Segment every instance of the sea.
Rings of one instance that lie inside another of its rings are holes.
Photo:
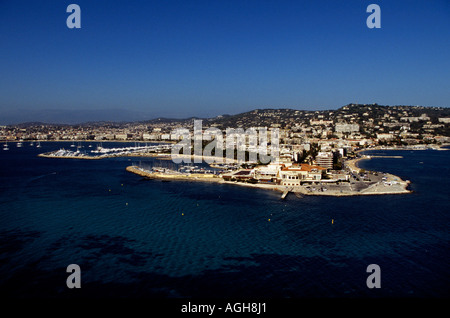
[[[0,150],[0,290],[2,297],[15,298],[205,298],[306,299],[317,298],[448,298],[450,294],[450,151],[424,150],[380,150],[367,153],[382,156],[399,156],[403,158],[376,158],[360,161],[359,166],[367,170],[392,173],[410,182],[411,194],[342,197],[289,195],[282,201],[280,192],[226,184],[214,184],[198,182],[148,180],[124,170],[131,164],[159,164],[152,158],[121,157],[98,160],[56,159],[37,157],[39,153],[70,147],[71,143],[57,142],[41,142],[41,148],[26,142],[20,148],[9,142],[9,151]],[[78,264],[81,288],[69,288],[67,282],[71,272],[66,269],[71,264]],[[376,263],[379,287],[369,286],[374,273],[367,268]],[[103,143],[103,147],[117,147],[129,145],[125,143]]]

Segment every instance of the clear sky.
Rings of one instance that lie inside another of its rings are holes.
[[[151,117],[180,117],[197,116],[210,117],[222,114],[234,114],[258,108],[333,109],[352,102],[397,105],[450,106],[450,1],[446,0],[341,0],[294,1],[198,0],[169,1],[58,0],[32,1],[0,0],[0,112],[53,110],[80,110],[122,109],[144,113]],[[71,2],[81,6],[81,29],[68,29],[66,8]],[[381,29],[368,29],[366,8],[373,2],[381,7]]]

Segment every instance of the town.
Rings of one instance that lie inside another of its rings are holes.
[[[199,118],[177,119],[158,118],[150,120],[135,122],[91,122],[69,125],[46,123],[25,123],[13,125],[0,126],[0,141],[138,141],[173,142],[180,138],[171,133],[177,128],[192,126],[194,119],[202,119],[204,129],[215,127],[222,130],[229,128],[237,128],[266,127],[269,131],[274,128],[280,128],[280,143],[293,146],[316,143],[334,145],[341,142],[363,146],[378,145],[395,145],[440,144],[448,142],[450,137],[450,109],[441,107],[405,106],[382,106],[375,104],[349,104],[335,110],[309,111],[289,109],[259,109],[235,115],[222,115],[212,118]]]
[[[276,133],[279,152],[270,160],[252,159],[248,138],[244,140],[246,148],[245,155],[239,159],[236,151],[232,162],[221,163],[213,162],[214,169],[185,169],[182,165],[172,168],[132,166],[126,170],[149,178],[227,182],[271,188],[275,187],[286,194],[290,191],[305,194],[349,195],[362,194],[406,193],[408,182],[389,174],[364,170],[357,167],[356,161],[371,158],[360,153],[365,150],[394,148],[399,149],[438,149],[450,143],[450,112],[449,108],[410,106],[390,106],[350,104],[336,110],[316,111],[304,111],[288,109],[262,109],[236,115],[225,115],[202,120],[202,134],[213,128],[225,132],[228,128],[257,129],[266,131],[269,139]],[[36,124],[32,123],[0,127],[0,140],[7,142],[59,141],[72,141],[72,146],[83,141],[88,141],[90,147],[97,142],[97,148],[88,151],[74,151],[62,149],[40,155],[53,158],[98,159],[120,156],[156,157],[176,161],[171,149],[181,138],[176,130],[185,127],[191,128],[187,137],[194,141],[193,124],[196,118],[179,120],[158,118],[153,120],[130,123],[87,123],[75,125]],[[135,142],[135,147],[103,148],[100,143],[110,141]],[[194,148],[191,144],[189,154],[184,153],[184,163],[190,163],[190,157],[195,158]],[[206,161],[204,157],[195,163]],[[207,145],[203,140],[203,148]]]

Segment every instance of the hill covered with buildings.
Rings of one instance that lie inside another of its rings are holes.
[[[130,122],[90,122],[73,125],[68,125],[41,123],[27,123],[0,127],[0,140],[62,140],[94,140],[98,141],[117,140],[144,141],[173,141],[175,137],[172,133],[174,129],[183,127],[192,130],[194,119],[201,119],[203,129],[215,127],[224,131],[228,128],[238,128],[265,127],[269,129],[279,128],[282,143],[291,144],[301,144],[310,139],[325,140],[359,140],[366,144],[406,145],[427,143],[440,143],[447,142],[450,135],[450,108],[414,106],[386,106],[374,104],[349,104],[334,110],[311,111],[290,109],[256,109],[251,111],[233,115],[222,115],[212,118],[191,118],[181,119],[157,118],[149,120]]]

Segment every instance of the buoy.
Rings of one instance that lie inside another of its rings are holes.
[[[128,206],[128,203],[125,204]]]
[[[334,223],[334,219],[333,218],[331,223],[333,224]]]
[[[270,219],[267,220],[270,222]]]
[[[181,214],[184,216],[184,213]]]
[[[111,189],[109,189],[109,192],[111,192]]]

